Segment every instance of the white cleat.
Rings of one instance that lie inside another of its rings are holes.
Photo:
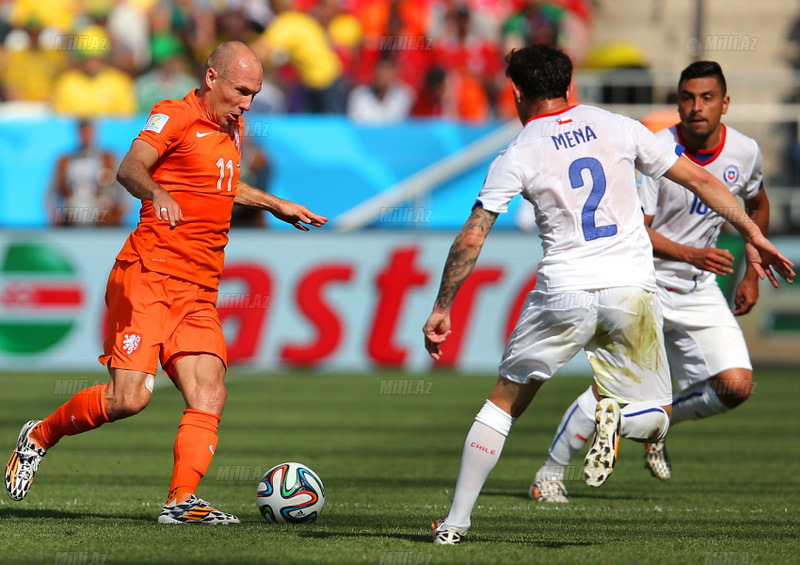
[[[437,545],[454,545],[459,544],[467,532],[463,532],[458,528],[451,526],[445,526],[444,521],[440,519],[433,522],[430,527],[433,543]]]
[[[529,495],[531,499],[538,502],[559,503],[568,503],[567,491],[563,482],[557,479],[544,478],[533,482],[529,490]]]
[[[41,462],[46,453],[45,449],[39,447],[29,438],[31,432],[42,420],[30,420],[22,428],[15,449],[12,453],[5,470],[5,483],[7,492],[13,500],[23,500],[28,492]]]
[[[645,468],[649,470],[653,476],[661,480],[666,481],[671,478],[671,465],[669,457],[666,450],[665,439],[654,443],[645,443]]]
[[[193,495],[187,500],[179,504],[171,505],[165,505],[156,521],[161,524],[193,524],[216,525],[238,524],[241,521],[235,516],[221,511],[214,508],[207,502]]]
[[[619,404],[613,399],[609,398],[603,398],[598,403],[596,409],[596,430],[590,447],[584,461],[584,475],[586,483],[593,487],[601,487],[613,471],[616,462],[619,444],[619,434],[621,421]]]

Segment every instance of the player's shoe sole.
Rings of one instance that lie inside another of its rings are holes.
[[[602,486],[613,472],[617,457],[619,444],[619,431],[621,419],[619,406],[616,401],[610,398],[603,398],[598,403],[596,409],[596,429],[592,443],[584,461],[584,473],[585,481],[589,486],[596,487]]]
[[[165,505],[157,520],[161,524],[191,524],[220,525],[237,524],[241,521],[235,516],[221,511],[213,507],[207,502],[192,495],[189,499],[182,503],[174,505]]]
[[[557,503],[568,503],[567,491],[562,481],[554,479],[540,479],[532,484],[529,490],[529,497],[533,500],[538,502]]]
[[[13,500],[23,500],[28,493],[42,459],[47,451],[38,447],[29,437],[30,433],[42,420],[30,420],[22,428],[15,449],[7,463],[5,470],[5,484],[7,492]]]
[[[671,463],[667,453],[665,441],[661,440],[660,442],[645,444],[645,468],[651,472],[652,476],[664,481],[671,479]]]
[[[455,545],[461,542],[465,534],[461,532],[455,527],[445,527],[442,518],[433,522],[430,527],[433,543],[437,545]]]

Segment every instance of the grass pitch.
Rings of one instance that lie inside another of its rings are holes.
[[[180,396],[163,377],[150,405],[143,413],[83,435],[65,438],[46,456],[27,499],[19,503],[0,497],[0,562],[11,564],[129,564],[371,563],[376,565],[622,563],[685,564],[796,563],[800,545],[800,458],[798,448],[800,380],[796,371],[756,371],[756,391],[749,401],[735,411],[701,422],[688,422],[671,429],[669,448],[673,464],[673,480],[660,483],[643,469],[642,446],[623,441],[616,472],[601,489],[591,489],[580,480],[580,458],[566,478],[571,501],[568,505],[535,504],[526,497],[531,478],[541,462],[565,407],[590,383],[587,378],[556,378],[544,386],[526,414],[514,425],[501,458],[479,498],[470,533],[459,547],[432,546],[426,527],[448,510],[466,432],[494,382],[494,378],[381,372],[368,376],[346,376],[296,372],[274,376],[231,371],[228,382],[229,393],[217,454],[197,494],[224,510],[237,514],[243,521],[238,527],[160,526],[155,521],[165,498],[171,472],[173,439],[183,406]],[[320,475],[327,490],[327,505],[316,523],[290,526],[266,524],[255,507],[256,484],[262,473],[277,463],[293,460],[306,463]],[[46,416],[76,389],[102,379],[100,371],[90,374],[4,374],[0,418],[0,456],[6,459],[25,420]]]

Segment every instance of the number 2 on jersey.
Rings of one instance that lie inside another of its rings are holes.
[[[613,224],[602,226],[595,226],[595,214],[606,189],[606,179],[602,165],[597,159],[589,157],[582,157],[572,162],[569,167],[569,176],[571,187],[575,189],[582,188],[584,184],[582,173],[585,170],[589,171],[592,181],[592,188],[582,210],[581,216],[582,228],[585,240],[590,241],[600,238],[613,236],[617,234],[617,226]]]
[[[217,190],[222,190],[222,183],[225,176],[226,168],[227,168],[230,174],[227,180],[227,191],[232,191],[232,180],[234,175],[233,164],[232,160],[228,160],[226,164],[225,160],[221,156],[216,163],[219,169],[220,176],[217,182]]]

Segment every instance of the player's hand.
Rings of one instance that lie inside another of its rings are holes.
[[[171,230],[175,228],[179,222],[183,221],[182,211],[180,205],[171,197],[167,191],[163,191],[153,195],[152,201],[156,217],[160,221],[169,221]]]
[[[751,277],[750,273],[755,271],[749,271],[737,287],[734,298],[734,306],[733,315],[740,316],[749,313],[758,301],[759,294],[758,279],[754,274]]]
[[[688,262],[694,266],[701,269],[715,274],[724,276],[733,273],[733,266],[734,256],[727,250],[714,247],[705,247],[703,248],[693,248],[688,258]]]
[[[425,338],[425,348],[433,359],[440,360],[442,355],[440,346],[447,338],[451,333],[450,324],[451,324],[449,311],[442,311],[434,310],[431,314],[423,327],[423,331]]]
[[[284,200],[279,201],[277,209],[271,212],[275,217],[292,225],[296,228],[303,231],[309,231],[308,225],[316,227],[320,227],[328,221],[327,217],[318,215],[312,212],[302,205]]]
[[[780,253],[767,238],[760,234],[754,237],[745,245],[745,249],[748,262],[752,265],[760,279],[768,278],[775,288],[779,288],[779,283],[776,274],[783,278],[789,283],[793,283],[793,277],[796,275],[792,268],[795,264]]]

